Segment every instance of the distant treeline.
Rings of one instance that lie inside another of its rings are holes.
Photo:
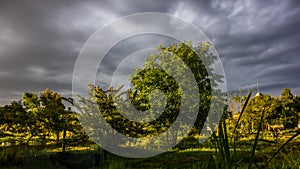
[[[78,144],[89,139],[80,124],[76,114],[70,107],[65,107],[64,101],[72,103],[72,99],[64,98],[59,94],[47,89],[38,95],[34,93],[24,93],[22,97],[19,101],[13,101],[11,104],[0,107],[0,138],[2,142],[14,142],[18,144],[23,144],[29,146],[30,141],[32,141],[36,144],[45,145],[50,142],[54,143],[62,147],[64,151],[66,145],[71,144]],[[262,112],[264,112],[263,130],[272,130],[274,126],[282,126],[286,129],[292,129],[298,127],[299,123],[300,101],[300,96],[293,96],[289,88],[284,88],[280,97],[276,97],[266,94],[258,93],[250,99],[243,116],[241,123],[241,131],[246,134],[255,132],[261,116]],[[245,98],[245,96],[236,94],[229,95],[227,113],[229,114],[229,118],[233,119],[242,105]]]
[[[300,104],[300,96],[294,96],[289,88],[284,88],[281,93],[281,96],[277,97],[272,96],[268,94],[264,94],[259,92],[253,97],[249,101],[245,110],[241,123],[241,128],[244,133],[253,133],[257,128],[259,124],[262,113],[264,112],[263,125],[263,130],[273,130],[274,128],[287,129],[293,129],[299,126]],[[245,95],[233,94],[228,99],[229,110],[231,114],[236,117],[239,113],[238,111],[242,105],[246,97]]]

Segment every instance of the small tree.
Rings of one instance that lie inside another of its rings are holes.
[[[0,107],[0,136],[10,135],[11,136],[15,137],[14,139],[20,138],[24,137],[25,133],[27,130],[25,122],[28,117],[26,114],[25,110],[23,108],[21,101],[12,101],[11,104]]]
[[[63,105],[61,96],[57,93],[52,92],[50,89],[46,89],[46,90],[40,93],[40,97],[41,105],[40,107],[42,111],[45,118],[45,124],[47,128],[48,129],[56,135],[56,142],[58,146],[60,142],[60,134],[64,129],[67,121],[66,116],[65,106]]]
[[[270,124],[275,124],[279,121],[280,115],[280,102],[275,98],[269,95],[259,95],[261,96],[256,96],[250,100],[244,112],[244,117],[241,122],[242,123],[245,130],[253,133],[256,129],[260,122],[262,113],[264,112],[264,118],[262,124],[262,132],[267,129]]]
[[[22,100],[25,111],[25,116],[29,117],[23,121],[26,127],[29,134],[28,138],[26,142],[26,145],[29,146],[29,143],[32,138],[38,136],[42,135],[46,135],[49,131],[47,127],[47,122],[43,112],[41,109],[40,105],[40,101],[37,95],[33,93],[24,93],[22,97]]]
[[[299,99],[298,99],[292,95],[291,90],[288,88],[284,88],[281,94],[281,98],[280,99],[282,103],[283,108],[282,109],[282,119],[284,127],[287,128],[291,129],[297,127],[298,123],[298,112],[300,111],[299,106]]]

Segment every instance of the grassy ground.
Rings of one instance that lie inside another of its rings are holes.
[[[208,140],[197,148],[186,150],[174,150],[152,157],[140,159],[134,159],[126,158],[111,154],[108,154],[101,158],[100,164],[92,169],[121,169],[126,168],[130,169],[139,168],[152,169],[157,168],[161,169],[186,168],[222,168],[220,155],[213,147],[212,140]],[[288,140],[296,131],[284,131],[278,138],[274,138],[265,133],[266,134],[264,138],[259,140],[256,148],[254,162],[259,166],[252,166],[255,168],[288,169],[300,169],[300,136],[297,137],[283,148],[267,166],[265,164],[282,144]],[[32,146],[29,150],[22,146],[0,147],[0,169],[19,169],[23,168],[28,169],[67,169],[60,163],[54,162],[48,157],[62,150],[54,145],[49,145],[46,147]],[[248,164],[250,159],[251,150],[255,136],[247,136],[249,137],[240,138],[237,144],[237,168],[248,168]],[[75,154],[94,154],[97,150],[97,146],[92,144],[92,145],[79,146],[75,147],[68,147],[66,150]],[[233,150],[230,149],[231,156]],[[81,165],[80,169],[85,169]]]
[[[185,168],[189,169],[193,168],[197,169],[208,168],[209,163],[211,155],[215,152],[211,151],[202,151],[199,149],[194,149],[196,150],[173,152],[169,152],[153,157],[141,159],[132,159],[124,158],[116,156],[111,156],[103,162],[102,162],[101,166],[95,167],[93,169],[130,169],[143,168],[148,169],[176,169]],[[287,169],[299,169],[300,165],[299,152],[292,151],[294,152],[285,152],[278,155],[274,160],[268,167],[264,166],[263,167],[264,163],[269,156],[269,154],[265,153],[261,153],[255,158],[256,162],[264,168],[272,168],[276,169],[280,168]],[[45,168],[50,169],[66,169],[62,165],[54,164],[48,160],[47,156],[43,155],[39,155],[25,161],[21,164],[8,164],[0,167],[2,169],[19,169],[23,168],[28,169],[41,169]],[[246,162],[249,160],[247,157],[248,152],[243,152],[239,152],[239,160],[243,160],[239,162],[238,168],[247,168],[248,166]]]
[[[190,169],[197,168],[212,168],[219,164],[209,165],[214,161],[210,159],[215,155],[219,158],[214,149],[207,147],[200,148],[185,150],[175,150],[152,157],[140,159],[133,159],[121,157],[112,154],[108,154],[102,162],[101,160],[101,165],[93,168],[94,169],[133,169],[137,168],[154,169],[154,168],[161,169],[171,169],[175,168],[180,169],[186,168]],[[297,138],[290,143],[276,156],[268,166],[265,166],[265,163],[271,156],[289,136],[288,133],[276,140],[269,138],[265,138],[266,140],[259,141],[255,153],[255,162],[262,168],[267,168],[276,169],[280,168],[291,169],[300,169],[300,137]],[[32,148],[28,153],[29,155],[24,154],[24,149],[17,146],[12,146],[10,147],[1,147],[1,151],[0,155],[2,163],[0,169],[19,169],[23,168],[28,169],[66,169],[62,164],[54,163],[49,159],[49,155],[61,150],[59,148],[49,147],[42,150]],[[251,147],[253,143],[253,140],[250,136],[249,138],[241,140],[238,144],[237,154],[238,168],[248,168],[248,163],[250,155]],[[77,147],[69,148],[70,151],[74,153],[89,154],[93,153],[94,146],[88,147]],[[6,160],[6,164],[2,162]],[[207,142],[206,146],[210,144]]]

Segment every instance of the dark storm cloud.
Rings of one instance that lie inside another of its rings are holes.
[[[99,86],[106,88],[110,85],[113,75],[119,66],[122,66],[118,73],[119,76],[126,76],[130,75],[134,73],[133,69],[138,66],[138,67],[142,67],[145,61],[146,57],[150,54],[157,54],[156,48],[161,44],[165,46],[170,45],[179,41],[170,37],[159,35],[149,33],[149,34],[138,35],[130,37],[118,43],[112,48],[110,50],[106,55],[99,66],[98,75],[97,79],[102,85]],[[136,54],[136,52],[142,52],[142,50],[146,50],[150,48],[154,49],[150,53],[146,52],[146,56],[134,57]],[[131,55],[132,58],[127,58]],[[128,65],[121,65],[125,63]],[[134,67],[131,66],[134,65]],[[118,86],[113,86],[116,87]]]
[[[269,0],[265,1],[257,0],[252,1],[240,0],[212,0],[199,1],[193,0],[143,1],[139,0],[75,1],[7,1],[0,1],[0,104],[9,102],[13,99],[18,99],[24,91],[34,91],[38,92],[48,87],[56,91],[62,92],[66,95],[70,95],[74,64],[79,53],[86,40],[97,30],[117,18],[139,12],[162,12],[169,13],[182,18],[196,25],[208,36],[217,50],[223,63],[227,77],[228,89],[233,90],[240,88],[247,89],[255,86],[257,80],[264,91],[278,94],[283,87],[291,87],[294,93],[300,93],[298,73],[300,61],[300,36],[299,32],[300,22],[297,18],[300,14],[299,1],[295,0],[282,1],[278,0]],[[104,74],[108,75],[115,63],[106,63]],[[130,51],[127,46],[118,50],[114,56],[119,52]]]
[[[245,86],[249,86],[248,88],[255,86],[257,79],[265,92],[271,92],[278,95],[283,87],[291,87],[296,93],[300,92],[297,87],[300,83],[299,78],[293,76],[294,72],[293,67],[297,68],[299,64],[299,58],[300,48],[299,44],[300,38],[298,29],[300,21],[297,17],[300,13],[299,5],[295,5],[297,1],[270,1],[266,2],[258,1],[213,1],[216,2],[215,8],[222,13],[226,13],[228,16],[221,21],[224,25],[230,25],[227,31],[213,37],[217,49],[221,57],[227,73],[227,80],[229,89],[233,90],[237,88],[245,88]],[[281,71],[283,65],[286,71]],[[283,84],[278,86],[278,80]]]
[[[137,12],[154,11],[167,12],[168,3],[145,1],[91,1],[87,2],[81,1],[28,1],[24,2],[14,1],[1,1],[0,10],[0,74],[1,82],[0,87],[1,93],[1,101],[5,100],[9,101],[13,98],[18,98],[23,91],[40,91],[48,87],[57,91],[71,91],[71,86],[72,74],[75,62],[80,50],[87,39],[98,29],[115,19],[122,16]]]

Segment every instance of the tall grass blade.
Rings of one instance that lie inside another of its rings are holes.
[[[210,158],[208,166],[208,169],[217,169],[218,165],[218,161],[215,155],[212,155]]]
[[[300,130],[298,130],[297,133],[296,133],[285,142],[272,156],[268,161],[267,164],[268,165],[273,158],[283,149],[286,145],[299,135],[300,135]]]
[[[255,151],[257,146],[259,136],[260,132],[262,129],[263,120],[265,111],[263,110],[262,114],[258,128],[258,129],[254,142],[252,149],[252,150],[249,163],[248,169],[250,169],[252,164],[254,160]]]
[[[216,150],[220,151],[219,152],[221,163],[220,167],[225,169],[226,168],[230,169],[233,168],[232,161],[232,156],[230,152],[230,146],[229,137],[226,124],[226,116],[224,115],[219,123],[217,132],[213,133],[214,143],[215,141],[216,146]],[[231,138],[233,137],[234,139],[234,156],[233,154],[234,162],[234,167],[237,168],[237,164],[236,162],[237,158],[236,147],[236,142],[235,144],[236,138],[236,131],[237,129],[242,116],[249,101],[252,93],[252,90],[251,90],[248,95],[243,106],[239,117],[234,129],[233,135]],[[211,161],[210,160],[209,166],[211,165]]]
[[[261,167],[255,162],[252,163],[259,169],[261,169]]]
[[[224,146],[225,155],[227,163],[228,169],[229,169],[233,168],[231,166],[231,162],[230,151],[228,138],[227,129],[225,118],[223,118],[223,122],[224,134],[224,138],[223,142]]]
[[[219,152],[220,148],[219,142],[217,137],[215,133],[215,131],[212,135],[213,139],[213,143],[215,144],[215,149],[216,153]]]
[[[225,159],[224,144],[224,138],[223,127],[222,122],[220,122],[219,127],[218,134],[218,138],[220,139],[218,139],[220,147],[219,148],[221,154],[221,158],[223,167],[224,169],[226,165]]]
[[[233,134],[235,135],[236,131],[240,121],[245,109],[246,109],[246,107],[249,101],[252,94],[252,90],[250,90],[243,106],[237,121],[235,125]]]
[[[233,143],[233,149],[234,153],[233,156],[234,164],[234,168],[237,169],[237,159],[236,146],[236,142],[237,136],[236,131],[242,116],[244,112],[252,94],[252,90],[250,90],[246,99],[244,103],[241,111],[237,121],[234,128],[233,135],[234,138]]]

